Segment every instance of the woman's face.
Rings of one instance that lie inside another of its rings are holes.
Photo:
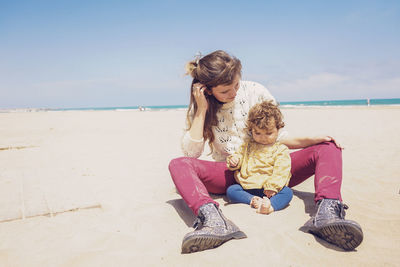
[[[219,85],[217,86],[212,88],[212,93],[217,100],[221,102],[226,103],[232,102],[235,98],[238,90],[239,89],[240,77],[241,76],[237,75],[232,84],[226,85]]]

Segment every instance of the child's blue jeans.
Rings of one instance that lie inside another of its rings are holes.
[[[261,189],[246,189],[248,190],[243,189],[241,185],[235,184],[228,187],[226,194],[229,199],[232,203],[244,203],[250,205],[251,200],[254,196],[265,197],[262,187]],[[275,211],[280,210],[284,208],[288,205],[291,200],[293,196],[293,192],[290,188],[285,186],[282,190],[272,197],[270,198],[271,204]]]

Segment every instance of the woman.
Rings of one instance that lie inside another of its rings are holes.
[[[233,238],[242,238],[247,237],[236,225],[224,217],[217,203],[210,197],[209,193],[220,194],[225,194],[226,189],[235,182],[232,171],[229,171],[226,165],[226,158],[238,148],[247,134],[244,129],[248,111],[255,104],[265,100],[275,100],[268,90],[258,83],[241,81],[241,61],[220,50],[189,62],[186,67],[188,73],[193,77],[190,102],[187,114],[187,130],[182,140],[182,147],[185,157],[174,159],[170,162],[169,169],[173,180],[183,199],[198,217],[194,225],[195,231],[188,233],[184,238],[182,244],[182,253],[188,253],[213,248]],[[342,204],[340,190],[342,178],[342,166],[341,149],[332,137],[324,136],[313,138],[286,138],[284,132],[280,132],[277,139],[291,149],[304,148],[291,154],[291,171],[292,177],[288,187],[293,187],[315,174],[315,201],[317,205],[317,215],[304,225],[308,231],[346,250],[353,250],[362,242],[363,234],[360,225],[356,222],[344,219],[346,205]],[[202,154],[206,140],[209,144],[214,161],[206,161],[197,159]]]

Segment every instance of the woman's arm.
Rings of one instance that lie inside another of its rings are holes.
[[[194,115],[190,128],[183,137],[182,142],[182,149],[185,156],[199,158],[204,150],[204,139],[203,135],[205,119],[206,114],[208,107],[208,103],[206,99],[204,94],[205,86],[198,84],[194,84],[192,92],[198,107],[197,111]]]
[[[205,122],[206,110],[198,110],[194,116],[191,127],[189,131],[189,133],[192,139],[194,139],[199,140],[203,138],[204,122]]]
[[[189,131],[186,131],[182,138],[181,145],[182,151],[185,157],[199,158],[202,155],[204,148],[205,143],[203,138],[199,140],[194,140],[196,139],[191,138]]]
[[[202,112],[197,112],[197,113],[194,117],[190,130],[185,133],[182,139],[182,150],[185,156],[197,158],[200,157],[203,152],[204,148],[203,127],[204,127],[205,115],[204,116],[200,113]]]
[[[208,102],[205,96],[205,91],[206,87],[199,83],[195,83],[193,87],[192,93],[194,97],[198,107],[193,119],[191,127],[189,131],[191,138],[196,139],[198,140],[203,138],[204,124],[207,111],[208,107]]]
[[[323,136],[307,137],[302,137],[284,138],[280,140],[281,143],[285,145],[290,149],[298,149],[303,148],[317,144],[324,142],[333,142],[338,148],[343,149],[343,147],[338,143],[336,141],[333,137],[325,135],[321,135]]]

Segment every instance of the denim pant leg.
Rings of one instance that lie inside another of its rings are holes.
[[[229,186],[226,193],[229,200],[233,203],[241,203],[250,204],[251,200],[254,196],[265,197],[263,193],[263,189],[250,189],[246,190],[241,187],[238,183],[233,185]],[[271,204],[275,211],[280,210],[286,207],[292,199],[293,195],[293,191],[288,187],[285,186],[282,190],[272,197],[270,198]]]
[[[241,185],[237,184],[236,184],[229,186],[226,193],[229,200],[233,203],[239,203],[250,204],[253,197],[256,196],[262,197],[263,195],[263,189],[251,189],[247,190],[243,189]]]
[[[274,211],[280,210],[284,208],[288,205],[291,200],[293,196],[293,192],[290,188],[285,186],[282,190],[272,197],[270,198],[271,204],[274,209]]]

